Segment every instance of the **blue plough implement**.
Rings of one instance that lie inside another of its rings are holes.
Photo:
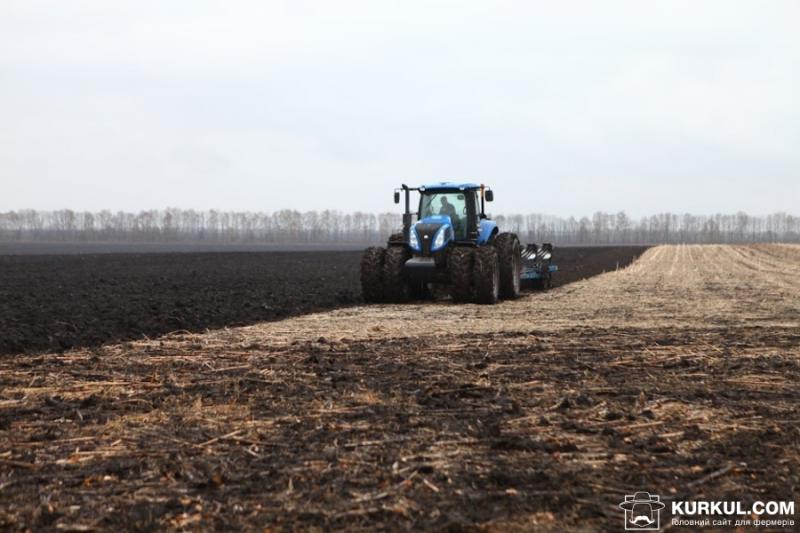
[[[521,277],[524,286],[537,289],[547,289],[551,287],[552,283],[552,273],[558,271],[557,265],[552,264],[552,254],[553,248],[551,243],[543,243],[540,247],[535,244],[528,244],[522,252],[523,266]]]

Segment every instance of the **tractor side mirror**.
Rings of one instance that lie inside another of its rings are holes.
[[[485,200],[488,202],[493,202],[494,199],[493,192],[491,189],[489,189],[485,191]]]
[[[395,191],[394,194],[394,202],[395,204],[399,204],[400,202],[400,195],[399,191]]]

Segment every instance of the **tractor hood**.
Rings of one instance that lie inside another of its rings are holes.
[[[411,228],[409,238],[409,244],[412,249],[425,255],[429,255],[446,247],[453,238],[454,234],[450,217],[447,215],[433,215],[424,218],[416,223]]]

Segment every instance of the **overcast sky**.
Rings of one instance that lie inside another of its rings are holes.
[[[542,212],[561,215],[623,210],[634,216],[663,212],[800,212],[800,1],[486,1],[240,1],[6,0],[0,6],[0,209],[141,209],[167,207],[244,210],[311,209],[391,211],[394,186],[450,179],[486,182],[496,190],[495,212]]]

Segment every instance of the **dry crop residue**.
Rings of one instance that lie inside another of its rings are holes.
[[[7,357],[0,361],[0,525],[12,528],[268,528],[272,530],[315,527],[355,530],[477,527],[486,530],[622,529],[622,496],[642,489],[668,498],[726,500],[798,500],[800,483],[800,388],[800,246],[762,246],[665,246],[650,249],[630,267],[493,307],[442,303],[356,307],[265,324],[52,355]]]

